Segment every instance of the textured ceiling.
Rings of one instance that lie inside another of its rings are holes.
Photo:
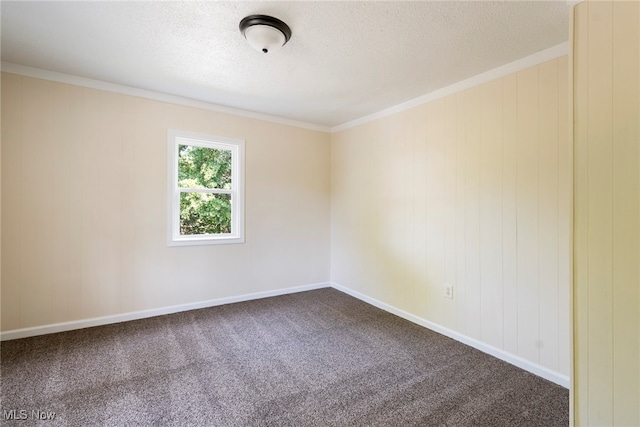
[[[471,1],[372,2],[366,1],[338,2],[1,2],[2,61],[126,85],[325,126],[335,126],[381,110],[567,41],[569,8],[564,1],[513,1],[499,2]],[[292,29],[293,37],[283,49],[266,55],[252,49],[237,29],[239,21],[249,14],[269,14],[285,21]]]

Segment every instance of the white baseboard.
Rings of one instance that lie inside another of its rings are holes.
[[[294,293],[323,288],[330,287],[330,284],[325,282],[294,287],[254,293],[172,306],[126,313],[94,318],[19,329],[7,331],[0,333],[0,341],[10,340],[61,332],[134,320],[169,314],[191,310],[216,306]]]
[[[569,388],[570,382],[569,377],[487,344],[412,314],[333,282],[326,282],[300,286],[203,301],[172,306],[80,320],[12,330],[0,333],[0,341],[24,338],[97,326],[105,325],[198,309],[288,294],[329,287],[334,288],[374,306],[475,348],[564,387]]]
[[[414,323],[427,328],[493,356],[566,388],[570,388],[570,381],[569,377],[505,351],[482,342],[407,312],[343,286],[336,283],[332,282],[330,286],[372,305],[403,318]]]

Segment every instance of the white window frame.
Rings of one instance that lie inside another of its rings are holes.
[[[168,132],[168,195],[167,246],[177,246],[244,243],[244,140],[224,138],[171,129]],[[189,145],[217,149],[230,150],[232,154],[232,190],[218,189],[184,189],[178,187],[178,153],[179,145]],[[180,235],[180,196],[181,192],[198,192],[212,194],[231,194],[231,234]]]

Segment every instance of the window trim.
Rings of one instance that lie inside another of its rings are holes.
[[[168,185],[167,200],[167,246],[183,246],[244,243],[244,157],[244,140],[226,138],[172,129],[168,129],[168,145],[167,160],[168,168],[167,181]],[[213,194],[231,194],[231,227],[232,233],[228,234],[195,235],[189,236],[180,235],[180,193],[185,191],[178,188],[178,145],[189,145],[217,149],[226,149],[232,152],[232,190],[219,189],[205,190],[189,189],[188,192],[199,192]]]

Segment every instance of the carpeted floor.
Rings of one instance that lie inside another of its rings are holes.
[[[11,416],[28,418],[14,423],[23,426],[37,424],[32,411],[55,412],[55,419],[45,425],[92,426],[96,425],[263,426],[568,426],[568,390],[474,349],[378,309],[333,289],[324,289],[81,330],[5,342],[1,344],[2,412],[3,423]]]

